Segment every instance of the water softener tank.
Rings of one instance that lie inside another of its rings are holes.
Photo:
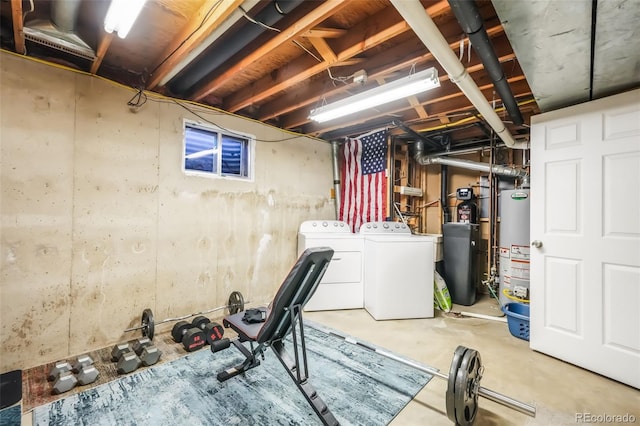
[[[530,248],[529,244],[530,230],[530,195],[528,189],[520,189],[516,190],[501,190],[499,205],[500,213],[499,238],[499,298],[502,305],[515,301],[504,294],[504,289],[513,297],[529,300],[530,261]]]
[[[479,225],[466,223],[444,223],[442,227],[443,231],[443,250],[445,281],[453,303],[468,306],[473,305],[476,300],[476,285],[478,281],[478,264],[477,260],[480,238]]]

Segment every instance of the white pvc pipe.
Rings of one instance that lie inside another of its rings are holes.
[[[494,130],[507,146],[511,148],[528,149],[529,143],[516,142],[502,121],[482,93],[456,55],[451,49],[448,43],[422,5],[419,0],[390,0],[393,5],[423,43],[448,74],[451,81],[457,84],[460,89],[482,115],[486,121]]]
[[[508,321],[506,317],[500,317],[489,315],[474,313],[462,311],[459,311],[461,315],[474,318],[490,320],[507,323]]]

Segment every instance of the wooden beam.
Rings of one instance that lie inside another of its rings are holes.
[[[438,117],[441,124],[448,124],[451,122],[449,118],[446,113],[442,114],[439,114]]]
[[[14,38],[15,50],[17,53],[24,54],[26,53],[25,48],[25,44],[23,28],[23,19],[22,4],[22,0],[11,0],[12,21],[13,25],[13,34]]]
[[[266,121],[303,107],[315,104],[322,98],[328,98],[338,96],[353,87],[349,85],[344,85],[329,87],[322,80],[305,85],[304,96],[300,95],[300,90],[293,94],[285,94],[261,106],[260,113],[257,120]],[[380,76],[387,76],[394,72],[405,70],[411,66],[429,63],[434,60],[432,54],[425,49],[421,42],[417,50],[410,47],[414,44],[411,40],[397,46],[389,52],[385,51],[367,60],[366,65],[370,78],[376,78]],[[514,58],[510,44],[500,25],[488,29],[494,38],[492,42],[501,62],[509,60]],[[467,64],[469,73],[477,71],[477,66],[482,67],[477,55],[473,55],[473,63]],[[449,44],[453,48],[459,44],[459,40],[457,39]],[[300,125],[305,122],[297,122],[294,126]],[[351,74],[355,70],[351,70],[347,75]],[[343,60],[339,65],[345,64]],[[440,78],[447,78],[446,75]]]
[[[303,56],[294,61],[287,66],[279,70],[275,78],[269,74],[225,99],[225,109],[229,111],[234,112],[281,92],[291,85],[301,82],[325,70],[329,65],[325,63],[318,65],[317,61],[309,61],[307,57]],[[391,14],[386,8],[359,24],[348,32],[345,37],[338,39],[334,45],[334,49],[337,53],[338,61],[347,60],[383,42],[411,30],[408,24],[397,14]],[[425,9],[430,16],[438,15],[450,9],[447,0],[441,0]]]
[[[348,0],[327,0],[301,19],[256,49],[248,53],[237,63],[202,87],[194,94],[193,99],[199,101],[214,91],[249,66],[262,58],[283,44],[291,41],[305,32],[319,24],[338,11],[348,5]],[[252,102],[248,102],[245,106]]]
[[[331,38],[338,38],[344,36],[348,31],[343,29],[330,28],[326,28],[316,27],[305,32],[300,35],[306,37]]]
[[[109,33],[102,31],[100,40],[98,48],[96,52],[96,56],[91,66],[90,72],[93,74],[96,74],[113,39],[115,32]]]
[[[157,87],[161,80],[191,52],[199,45],[236,9],[242,4],[244,0],[205,0],[199,10],[188,23],[182,29],[179,35],[175,37],[174,42],[169,45],[159,56],[156,60],[159,65],[152,75],[147,88],[150,89]],[[205,22],[202,21],[209,15]]]
[[[281,117],[281,126],[285,128],[295,128],[309,122],[308,115],[308,110],[304,110],[303,107],[311,105],[321,99],[323,93],[335,94],[340,94],[344,89],[341,87],[328,91],[324,88],[316,87],[310,87],[309,90],[313,90],[313,96],[309,95],[303,98],[301,102],[294,98],[286,96],[278,100],[278,105],[285,106],[279,102],[288,99],[291,113],[287,114],[286,117]],[[485,69],[477,56],[474,56],[473,61],[467,68],[467,72],[471,74],[478,72]],[[512,51],[498,58],[502,62],[516,58]],[[264,105],[263,108],[268,111],[273,112],[278,110],[274,102]],[[449,76],[444,73],[440,72],[440,80],[441,84],[449,80]],[[443,89],[442,87],[430,93],[432,97],[441,92]],[[453,85],[446,85],[451,90],[457,90],[457,86]],[[425,65],[433,65],[440,69],[440,65],[434,63]],[[519,67],[513,71],[523,73]],[[347,89],[353,86],[345,86]],[[258,118],[264,121],[262,118]]]
[[[407,98],[410,104],[414,109],[420,118],[421,118],[425,119],[429,117],[429,115],[422,104],[419,101],[416,96],[411,96]]]
[[[327,64],[332,64],[337,62],[337,57],[335,53],[328,44],[325,39],[321,38],[313,37],[308,37],[309,40]]]

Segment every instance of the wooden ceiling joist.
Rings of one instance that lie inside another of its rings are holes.
[[[200,100],[207,96],[225,83],[228,79],[232,78],[251,64],[258,61],[265,56],[280,46],[295,39],[322,22],[338,10],[347,6],[348,0],[327,0],[293,25],[286,29],[261,46],[247,53],[239,62],[235,64],[219,76],[214,78],[196,92],[192,97],[196,100]]]
[[[22,0],[11,0],[11,7],[13,27],[13,34],[15,47],[15,51],[18,53],[25,54],[25,42],[23,30],[23,21]]]
[[[397,14],[391,14],[383,10],[360,23],[340,39],[336,39],[333,48],[337,53],[338,61],[347,60],[375,46],[410,30],[408,24]],[[224,100],[225,109],[236,112],[248,106],[261,101],[282,91],[292,84],[299,83],[327,69],[327,63],[320,66],[316,63],[309,64],[308,57],[301,57],[279,71],[276,79],[269,75],[260,79]],[[437,15],[448,9],[448,1],[440,1],[426,8],[427,13],[432,16]]]

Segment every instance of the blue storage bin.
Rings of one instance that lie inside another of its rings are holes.
[[[530,308],[528,304],[518,303],[509,303],[502,307],[502,311],[506,314],[509,330],[512,335],[523,340],[529,340],[530,316]]]

